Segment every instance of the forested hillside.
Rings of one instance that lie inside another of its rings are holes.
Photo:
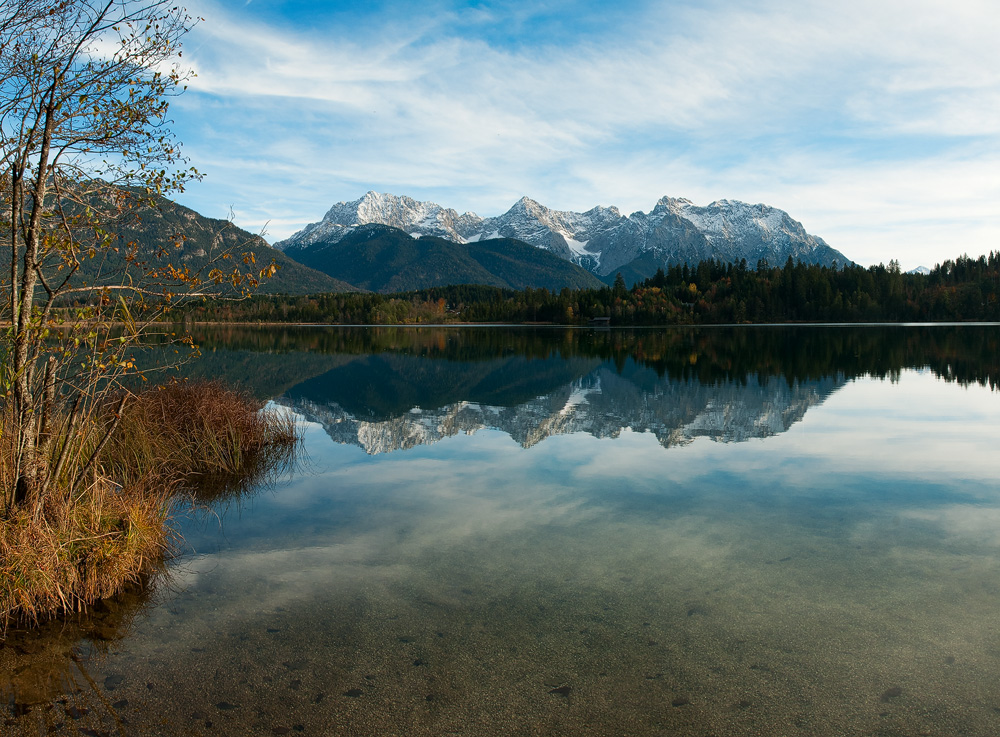
[[[546,251],[514,239],[504,238],[461,244],[443,238],[430,236],[414,238],[400,229],[384,225],[371,224],[357,227],[337,241],[318,241],[303,247],[294,246],[286,249],[287,255],[307,266],[366,290],[386,293],[465,283],[475,283],[515,289],[530,287],[551,289],[597,287],[602,283],[587,271]]]
[[[216,262],[220,254],[229,252],[233,260],[241,261],[253,254],[252,272],[264,268],[273,262],[279,268],[272,276],[262,281],[259,292],[273,294],[299,294],[361,291],[355,286],[298,263],[270,245],[260,236],[244,230],[225,220],[206,217],[165,197],[149,196],[134,190],[109,187],[102,196],[91,196],[91,208],[109,213],[103,227],[114,235],[105,248],[81,251],[79,267],[70,280],[74,287],[143,282],[150,269],[176,269],[199,275],[204,282],[199,289],[216,292],[225,291],[225,285],[213,285],[207,275],[211,268],[227,266],[226,260]],[[66,264],[61,258],[50,257],[41,269],[52,284],[58,284],[66,274]],[[0,274],[9,274],[10,252],[4,248],[0,253]],[[81,212],[82,205],[68,200],[62,205],[70,215]]]

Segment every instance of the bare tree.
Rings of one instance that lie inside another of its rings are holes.
[[[0,257],[10,269],[3,281],[3,317],[8,324],[1,377],[6,399],[4,426],[8,448],[13,448],[12,470],[0,511],[34,503],[38,515],[48,494],[75,494],[115,425],[94,429],[92,419],[123,376],[138,371],[135,357],[156,323],[176,300],[222,283],[241,292],[274,268],[256,269],[252,252],[237,254],[221,246],[195,271],[175,257],[183,235],[150,249],[147,244],[122,241],[118,233],[162,195],[180,189],[199,173],[188,166],[170,129],[167,113],[170,99],[184,89],[187,75],[178,67],[181,40],[195,21],[183,10],[164,0],[0,0],[0,231],[5,242]]]

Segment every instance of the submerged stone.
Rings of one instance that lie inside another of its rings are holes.
[[[892,699],[896,698],[902,695],[903,691],[900,686],[893,686],[888,689],[882,694],[881,699],[882,703],[888,702]]]

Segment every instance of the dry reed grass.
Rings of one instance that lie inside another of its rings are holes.
[[[153,471],[160,477],[179,481],[184,487],[197,491],[201,480],[206,477],[240,479],[251,478],[285,459],[297,444],[297,433],[293,420],[289,414],[261,412],[263,405],[247,393],[230,389],[218,382],[200,381],[196,382],[176,382],[139,394],[127,404],[116,433],[103,451],[101,465],[106,474],[125,483],[146,472]],[[109,408],[117,407],[117,401],[110,401]]]
[[[0,627],[16,620],[38,621],[58,613],[81,611],[94,602],[114,595],[127,585],[141,582],[157,569],[169,547],[170,533],[166,523],[170,506],[169,490],[149,477],[145,482],[121,487],[105,477],[100,477],[75,499],[48,499],[42,518],[37,520],[30,509],[21,509],[0,523]]]
[[[214,382],[178,383],[147,390],[131,398],[110,441],[104,444],[93,475],[86,487],[74,494],[58,488],[46,498],[38,515],[29,504],[0,519],[0,634],[11,622],[37,622],[60,613],[81,611],[97,601],[114,595],[127,586],[143,582],[159,569],[172,544],[168,515],[178,492],[197,490],[199,480],[210,479],[213,495],[220,489],[240,489],[292,455],[298,439],[293,419],[284,414],[261,412],[261,402]],[[11,433],[0,432],[0,483],[14,483],[6,447]],[[107,416],[90,430],[95,448],[109,420]],[[109,401],[109,413],[119,406]]]

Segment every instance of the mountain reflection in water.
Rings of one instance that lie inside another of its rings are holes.
[[[234,381],[315,421],[303,425],[303,464],[265,487],[209,500],[210,510],[179,509],[175,522],[185,545],[154,589],[36,633],[12,633],[0,649],[0,735],[389,735],[732,735],[994,735],[999,733],[1000,532],[998,372],[1000,332],[996,326],[912,327],[735,328],[601,331],[525,328],[225,328],[196,335],[204,356],[188,373]]]
[[[721,328],[615,331],[509,328],[504,329],[462,328],[294,328],[280,331],[231,328],[196,336],[210,350],[203,368],[233,376],[232,363],[242,352],[255,357],[247,365],[248,381],[261,394],[323,426],[333,441],[356,445],[373,454],[405,449],[485,428],[503,431],[525,448],[551,436],[579,432],[614,438],[624,429],[653,433],[665,448],[685,444],[698,437],[733,443],[782,433],[853,377],[868,376],[895,379],[904,368],[929,369],[945,380],[996,386],[999,346],[994,327],[848,327],[824,328]],[[278,373],[286,379],[281,386],[264,386],[263,379]],[[288,373],[297,369],[305,374],[296,379]],[[212,370],[212,360],[226,364]]]
[[[727,381],[705,386],[696,379],[672,380],[631,362],[619,373],[612,362],[602,363],[582,376],[549,391],[510,406],[463,400],[428,409],[418,404],[397,415],[375,420],[348,394],[355,383],[343,380],[346,369],[337,369],[289,390],[275,401],[322,425],[334,442],[358,445],[370,454],[389,452],[432,443],[460,432],[471,433],[485,428],[503,431],[526,449],[551,436],[582,432],[601,438],[616,437],[625,429],[653,433],[664,447],[687,444],[698,436],[728,443],[766,437],[785,431],[803,417],[808,408],[819,403],[846,382],[843,376],[789,383],[782,378],[750,376],[743,382]],[[371,374],[377,386],[390,386],[411,374],[421,359],[395,356],[368,356],[349,368]],[[500,360],[476,365],[467,369],[484,375],[509,369],[509,362],[522,363],[518,359]]]

